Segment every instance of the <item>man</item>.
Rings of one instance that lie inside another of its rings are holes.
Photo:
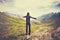
[[[30,16],[29,12],[28,11],[26,16],[23,17],[26,18],[26,35],[30,35],[31,31],[30,24],[30,18],[37,19],[35,18]]]

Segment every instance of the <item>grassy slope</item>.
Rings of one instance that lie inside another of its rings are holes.
[[[1,36],[3,38],[3,37],[8,37],[11,38],[9,36],[16,36],[17,37],[18,35],[20,35],[20,34],[25,34],[25,26],[27,26],[25,25],[25,20],[22,19],[22,18],[16,18],[16,17],[9,16],[3,13],[4,14],[0,13],[1,16],[0,16],[0,19],[2,19],[0,20],[0,30],[3,30],[2,33],[0,33],[2,36]],[[49,27],[43,24],[43,25],[42,24],[38,25],[34,23],[31,23],[31,29],[33,34],[37,30],[43,31],[44,29],[48,29]],[[3,26],[3,29],[1,25],[5,25]],[[9,40],[8,38],[7,39]],[[3,22],[3,21],[5,21]],[[1,20],[2,20],[2,21]],[[1,28],[2,28],[2,29]],[[1,31],[0,32],[1,32]],[[19,38],[20,39],[20,38]],[[3,39],[4,40],[4,39]]]

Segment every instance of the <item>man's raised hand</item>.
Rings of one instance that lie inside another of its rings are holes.
[[[31,17],[31,18],[36,19],[38,18]]]
[[[34,18],[32,19],[36,19],[38,18]]]

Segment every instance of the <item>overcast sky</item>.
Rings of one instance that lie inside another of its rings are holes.
[[[40,16],[47,13],[56,12],[60,12],[60,0],[0,0],[0,11],[5,11],[15,14],[19,14],[26,15],[27,12],[30,12],[31,16],[36,17]]]

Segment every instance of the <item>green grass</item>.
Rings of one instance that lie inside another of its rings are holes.
[[[25,34],[26,32],[26,21],[24,19],[20,18],[18,18],[10,16],[7,15],[7,16],[1,18],[6,18],[8,19],[4,19],[8,21],[3,23],[4,22],[0,22],[0,24],[1,24],[5,25],[3,24],[7,25],[6,30],[7,31],[3,32],[4,35],[3,36],[7,37],[12,35],[17,37],[17,35]],[[46,25],[41,23],[39,24],[41,25],[36,24],[31,22],[31,33],[33,33],[37,30],[41,31],[40,32],[45,30],[43,29],[46,29],[51,28]],[[0,27],[2,26],[0,25]],[[5,29],[5,28],[4,27],[4,29]]]

